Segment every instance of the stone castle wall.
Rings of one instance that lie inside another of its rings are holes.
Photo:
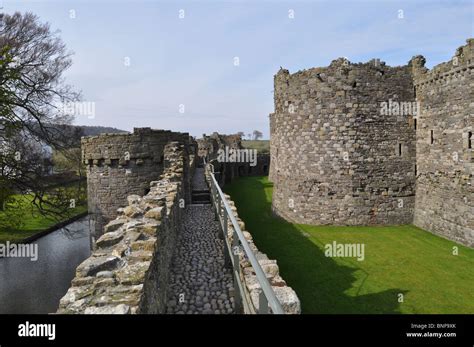
[[[221,161],[218,155],[218,151],[227,149],[244,150],[240,135],[223,135],[216,133],[209,136],[203,135],[203,138],[197,140],[198,146],[198,153],[200,157],[205,157],[214,165],[215,173],[220,185],[230,183],[239,177],[254,176],[265,176],[269,174],[270,166],[270,158],[269,154],[261,153],[257,153],[256,163],[255,164],[247,162],[231,162]]]
[[[94,223],[93,237],[97,238],[101,235],[104,225],[117,216],[117,209],[126,205],[128,195],[132,194],[145,195],[148,191],[150,182],[158,179],[164,168],[164,147],[171,141],[178,141],[186,145],[186,151],[190,142],[188,133],[178,133],[162,130],[153,130],[149,128],[135,128],[133,134],[104,134],[97,136],[82,138],[82,145],[83,161],[87,166],[88,206],[90,215]]]
[[[76,274],[67,293],[61,300],[57,313],[64,314],[158,314],[165,313],[168,293],[167,286],[169,281],[173,254],[176,247],[181,226],[188,179],[188,175],[192,176],[196,158],[194,150],[186,150],[186,146],[178,142],[170,142],[163,149],[163,171],[158,180],[150,182],[150,190],[145,196],[131,195],[127,197],[127,206],[117,209],[118,216],[104,227],[104,232],[96,242],[96,248],[91,255],[77,267]],[[258,250],[248,232],[244,231],[244,235],[259,261],[286,313],[293,314],[301,314],[301,304],[294,290],[288,286],[280,275],[277,263]],[[242,252],[240,252],[240,265],[242,269],[242,281],[245,285],[245,291],[252,308],[245,314],[258,312],[260,288],[254,270]],[[241,229],[245,230],[245,225],[238,217],[236,208],[229,196],[227,198]],[[228,229],[229,242],[232,242],[232,225],[229,220]],[[208,182],[211,177],[206,174]]]
[[[415,182],[414,174],[415,136],[413,125],[413,114],[402,116],[395,114],[382,114],[381,102],[415,101],[410,67],[388,67],[383,62],[373,61],[363,64],[353,64],[344,59],[338,59],[325,68],[316,68],[292,74],[282,68],[274,78],[275,111],[270,117],[271,143],[271,162],[270,179],[274,182],[273,207],[275,213],[293,222],[312,224],[391,224],[410,223],[413,217]]]
[[[468,39],[466,45],[459,48],[451,61],[438,65],[429,72],[424,66],[424,58],[420,56],[413,58],[406,67],[388,67],[376,60],[363,64],[352,64],[343,59],[334,60],[329,67],[311,69],[292,74],[282,69],[274,76],[275,112],[270,115],[271,149],[270,179],[274,182],[273,207],[275,213],[293,222],[315,224],[365,225],[370,224],[414,224],[424,229],[470,246],[474,245],[473,158],[472,142],[474,107],[473,53],[474,39]],[[384,110],[383,101],[390,105]]]
[[[418,117],[417,138],[417,179],[414,224],[422,228],[464,244],[474,247],[474,152],[473,148],[474,139],[472,135],[474,131],[474,39],[469,39],[467,45],[459,48],[452,59],[435,67],[430,72],[424,67],[425,59],[419,56],[412,59],[416,90],[416,94],[421,106],[421,111]]]
[[[157,181],[149,182],[150,191],[145,196],[131,195],[127,196],[127,206],[118,210],[118,216],[104,227],[104,233],[96,242],[97,248],[90,257],[78,266],[75,277],[72,281],[72,286],[61,300],[58,313],[110,314],[147,313],[164,313],[166,309],[167,284],[169,280],[173,252],[176,246],[183,210],[182,202],[186,195],[186,175],[194,165],[193,158],[188,157],[186,148],[178,142],[170,142],[163,148],[164,164],[163,172]]]
[[[209,136],[204,133],[202,139],[197,139],[198,149],[198,156],[201,157],[213,158],[217,156],[218,150],[226,147],[233,148],[237,149],[242,148],[240,135],[225,135],[215,132]]]

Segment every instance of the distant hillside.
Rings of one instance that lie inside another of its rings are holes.
[[[46,132],[57,141],[61,141],[63,145],[68,148],[76,147],[80,147],[81,137],[86,136],[95,136],[104,133],[129,133],[126,131],[110,127],[96,126],[71,125],[67,124],[44,124],[43,127]]]
[[[97,126],[73,126],[80,129],[82,134],[82,136],[95,136],[104,133],[128,133],[128,131],[126,131],[111,127]]]

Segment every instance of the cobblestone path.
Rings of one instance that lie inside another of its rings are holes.
[[[172,272],[168,290],[168,298],[167,313],[188,314],[230,314],[234,312],[234,289],[231,269],[225,266],[224,251],[224,241],[219,237],[220,231],[218,222],[214,220],[214,213],[210,204],[193,204],[187,206],[184,215],[183,226],[179,236],[178,245],[173,258]],[[204,173],[202,168],[197,168],[193,180],[193,190],[203,191],[208,189],[204,179]]]

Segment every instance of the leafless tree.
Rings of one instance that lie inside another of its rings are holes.
[[[79,101],[80,95],[64,82],[63,74],[71,65],[71,52],[67,51],[65,45],[60,38],[58,32],[51,30],[49,24],[40,22],[37,16],[30,13],[0,14],[0,141],[3,145],[3,149],[0,153],[0,190],[9,191],[32,192],[35,196],[33,202],[47,213],[61,213],[62,209],[57,207],[59,199],[46,198],[47,186],[43,169],[44,159],[44,149],[48,147],[60,150],[71,147],[72,141],[78,140],[59,125],[71,123],[72,115],[64,114],[62,104]],[[6,196],[0,191],[0,196]]]
[[[37,137],[48,144],[60,146],[67,142],[62,133],[53,125],[67,123],[72,120],[70,115],[65,115],[61,106],[68,102],[78,101],[79,96],[69,85],[65,84],[62,75],[71,65],[71,53],[67,51],[65,45],[58,36],[58,32],[52,32],[48,23],[40,23],[37,17],[30,13],[22,14],[16,13],[12,15],[0,14],[0,45],[4,63],[1,70],[0,79],[5,98],[1,100],[2,106],[2,118],[9,127],[19,127],[28,130],[31,135]]]

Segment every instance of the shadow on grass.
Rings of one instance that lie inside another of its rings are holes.
[[[324,251],[310,240],[294,225],[272,215],[270,198],[266,196],[265,189],[271,188],[273,184],[263,182],[263,177],[253,178],[242,178],[230,185],[225,186],[226,193],[230,194],[236,204],[240,218],[245,222],[247,230],[251,233],[258,248],[272,258],[276,259],[280,268],[281,275],[296,292],[301,300],[303,313],[400,313],[398,298],[399,293],[406,295],[407,290],[397,289],[392,289],[376,293],[353,296],[346,293],[357,280],[355,272],[363,270],[337,263],[331,258],[325,256]],[[366,278],[362,282],[361,287],[369,274],[365,273]]]

